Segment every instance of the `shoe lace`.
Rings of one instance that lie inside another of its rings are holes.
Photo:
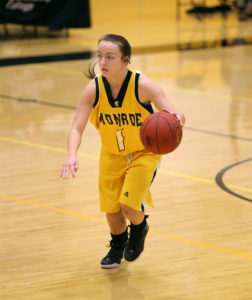
[[[118,250],[116,251],[120,250],[118,251],[122,250],[121,247],[120,247],[112,240],[110,241],[109,242],[106,246],[106,248],[111,248],[111,250]],[[126,241],[122,248],[124,248],[127,242],[128,241]]]
[[[113,248],[114,246],[113,240],[111,240],[111,242],[110,240],[108,244],[106,244],[106,248]]]

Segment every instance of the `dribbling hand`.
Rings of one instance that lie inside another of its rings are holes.
[[[180,123],[180,124],[182,128],[185,122],[185,119],[183,115],[181,114],[179,114],[175,112],[166,110],[167,109],[163,109],[162,111],[170,113],[176,117]]]

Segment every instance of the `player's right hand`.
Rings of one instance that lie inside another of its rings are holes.
[[[60,176],[62,179],[68,179],[70,173],[71,171],[72,178],[75,178],[75,175],[78,169],[79,165],[78,161],[76,156],[75,155],[73,156],[69,156],[66,160],[62,167],[61,171]]]

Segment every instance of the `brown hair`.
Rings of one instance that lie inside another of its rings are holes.
[[[117,44],[122,54],[122,58],[126,57],[130,58],[128,62],[130,63],[131,53],[131,47],[128,41],[122,36],[114,34],[107,34],[103,36],[98,40],[98,46],[101,41],[107,41],[112,42]],[[96,61],[92,61],[89,65],[87,78],[93,79],[96,75],[95,71]]]

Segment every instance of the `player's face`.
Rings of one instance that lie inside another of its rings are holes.
[[[123,71],[127,65],[127,59],[123,58],[122,55],[121,51],[117,43],[115,43],[107,41],[101,41],[98,46],[97,54],[98,56],[98,64],[102,74],[106,77],[115,76],[119,73]]]

